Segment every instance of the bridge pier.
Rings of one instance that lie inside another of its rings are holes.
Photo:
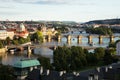
[[[30,58],[31,54],[31,51],[30,46],[28,46],[27,53],[28,58]]]
[[[112,34],[110,37],[110,43],[113,43],[114,41],[114,36]]]
[[[104,43],[102,41],[103,36],[101,34],[99,37],[99,44],[100,44]]]
[[[8,51],[8,47],[6,45],[5,47],[5,52],[7,52]]]
[[[61,36],[59,34],[58,38],[58,42],[61,42]]]
[[[67,43],[70,44],[71,42],[71,36],[69,34],[67,38]]]
[[[88,37],[88,43],[91,44],[92,42],[92,36],[90,34]]]
[[[82,35],[79,35],[78,38],[78,43],[81,44],[82,42]]]
[[[51,42],[51,37],[52,36],[48,35],[48,42]]]

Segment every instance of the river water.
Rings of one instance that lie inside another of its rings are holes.
[[[65,37],[64,36],[61,40],[61,41],[59,44],[57,41],[53,41],[40,44],[42,45],[40,46],[61,46],[65,45],[72,46],[90,46],[88,43],[88,38],[86,37],[82,38],[82,43],[80,44],[77,43],[77,38],[73,37],[72,36],[71,43],[72,44],[68,44],[67,42],[67,38]],[[1,54],[2,59],[1,60],[2,64],[7,65],[14,65],[15,62],[21,60],[19,59],[24,59],[28,58],[26,55],[26,51],[18,53],[17,52],[14,56],[14,54],[6,53]],[[34,53],[40,55],[50,58],[52,64],[53,60],[53,50],[50,49],[45,47],[41,47],[39,48],[34,49],[36,50],[36,53]],[[107,47],[109,43],[110,39],[108,38],[103,38],[103,44],[99,44],[98,41],[99,41],[98,38],[93,38],[92,41],[94,42],[94,46],[97,47]],[[72,32],[66,34],[73,35],[73,34],[76,35],[81,35],[81,33],[77,32],[71,33]],[[114,40],[115,41],[120,39],[120,37],[115,37]],[[37,58],[37,56],[32,55],[31,58]],[[83,33],[82,34],[83,35],[87,35],[89,34]],[[120,35],[120,34],[113,34],[116,35]],[[91,49],[90,51],[92,51]]]

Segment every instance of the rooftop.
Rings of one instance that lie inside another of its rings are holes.
[[[14,67],[21,68],[25,68],[29,67],[36,66],[40,65],[39,61],[36,59],[23,59],[25,60],[21,60],[17,62],[12,66]]]

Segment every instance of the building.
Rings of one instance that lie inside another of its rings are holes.
[[[15,36],[19,37],[28,38],[26,37],[30,34],[29,33],[25,27],[23,23],[21,23],[17,28],[13,29],[12,28],[8,29],[4,29],[0,30],[0,39],[3,40],[4,40],[8,37],[11,39],[15,38],[13,37]]]
[[[13,31],[7,31],[7,36],[11,39],[13,39],[14,35],[15,35]]]
[[[18,37],[28,38],[26,37],[30,34],[29,33],[25,27],[23,23],[21,23],[17,29],[16,28],[15,35]]]
[[[29,72],[27,78],[26,76],[25,80],[120,80],[120,63],[115,63],[105,66],[97,67],[93,69],[85,70],[86,71],[76,72],[74,71],[69,73],[64,70],[65,71],[56,71],[47,69],[47,70],[42,67],[40,68],[35,69]]]
[[[120,43],[119,41],[116,45],[116,51],[118,56],[120,56]]]
[[[36,59],[24,59],[22,60],[21,60],[15,63],[13,66],[15,70],[14,74],[17,78],[17,80],[23,80],[27,77],[29,72],[30,72],[34,69],[37,69],[40,65],[39,61]]]
[[[43,34],[44,35],[48,35],[46,33],[47,29],[44,25],[41,29],[41,30]]]
[[[4,40],[8,37],[11,39],[13,39],[14,35],[14,32],[13,31],[1,30],[0,31],[0,39],[3,40]]]

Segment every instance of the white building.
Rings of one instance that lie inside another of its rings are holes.
[[[120,56],[120,43],[119,41],[116,45],[116,51],[118,56]]]
[[[12,31],[0,30],[0,39],[3,40],[4,40],[8,37],[10,37],[10,39],[13,39],[14,35],[14,32]]]
[[[14,35],[15,35],[13,31],[7,31],[7,37],[10,37],[8,38],[13,39]]]
[[[17,29],[17,32],[21,32],[26,30],[24,24],[22,22]]]
[[[16,36],[20,37],[27,38],[27,37],[29,34],[30,33],[26,30],[28,29],[25,29],[25,27],[23,23],[21,23],[17,29],[15,33]]]

